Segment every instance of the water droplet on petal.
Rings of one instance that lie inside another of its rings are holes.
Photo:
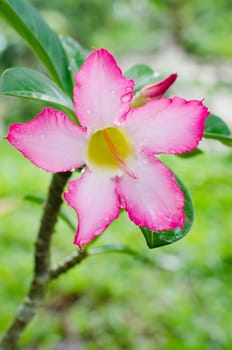
[[[125,208],[126,206],[126,200],[125,202],[124,198],[120,198],[120,204],[122,208]]]
[[[128,103],[131,99],[131,93],[127,93],[121,96],[121,102],[126,103]]]
[[[100,234],[104,231],[104,228],[103,227],[99,227],[95,230],[94,235],[96,236]]]
[[[91,110],[89,109],[86,110],[87,115],[90,115],[91,114]]]
[[[116,126],[120,126],[121,124],[121,122],[117,120],[116,120],[114,124]],[[116,117],[118,116],[118,112],[116,110],[114,113],[115,118]]]
[[[115,90],[111,90],[111,92],[114,96],[115,93]]]

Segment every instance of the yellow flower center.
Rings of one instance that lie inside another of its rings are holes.
[[[103,167],[117,168],[125,165],[125,161],[132,152],[132,148],[125,135],[121,130],[117,128],[110,127],[105,129],[95,132],[91,137],[88,144],[88,157],[92,164]]]

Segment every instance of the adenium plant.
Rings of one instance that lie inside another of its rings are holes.
[[[192,100],[187,101],[180,97],[168,98],[164,96],[177,77],[176,73],[158,82],[152,69],[145,65],[136,65],[123,74],[114,57],[104,48],[95,50],[86,57],[86,52],[72,38],[60,38],[55,34],[32,6],[25,0],[2,0],[0,4],[0,13],[15,30],[28,42],[47,69],[52,79],[28,68],[11,68],[3,73],[1,81],[1,94],[45,101],[55,106],[45,108],[31,121],[24,123],[17,122],[10,126],[6,139],[18,150],[35,165],[49,172],[54,173],[45,204],[35,245],[34,260],[34,273],[28,293],[0,344],[0,350],[14,350],[19,337],[44,300],[48,283],[79,263],[89,255],[111,250],[125,252],[141,259],[140,254],[123,245],[97,247],[95,251],[87,246],[119,216],[121,208],[125,210],[132,221],[140,227],[150,248],[172,243],[181,238],[189,231],[193,218],[193,209],[190,196],[185,186],[159,159],[160,154],[180,154],[188,152],[189,157],[197,154],[196,148],[203,137],[219,140],[228,146],[232,146],[232,137],[229,128],[219,117],[210,114],[202,101]],[[55,267],[50,266],[50,252],[51,240],[64,198],[76,212],[78,219],[74,242],[80,249]],[[74,171],[74,179],[68,181]]]
[[[63,172],[85,167],[80,178],[69,182],[68,189],[64,196],[68,204],[76,210],[78,218],[78,227],[74,242],[80,247],[88,243],[96,236],[103,232],[113,220],[119,216],[120,208],[125,209],[133,222],[140,226],[144,226],[152,230],[169,230],[179,227],[183,228],[184,219],[184,196],[171,172],[158,158],[158,154],[177,154],[191,151],[197,146],[203,135],[205,119],[210,114],[201,101],[186,101],[179,97],[171,98],[159,98],[174,79],[170,79],[143,90],[142,94],[153,90],[149,101],[142,106],[132,109],[134,81],[125,78],[112,55],[105,49],[99,49],[90,54],[76,75],[73,99],[78,125],[71,121],[63,112],[47,107],[33,120],[24,124],[13,124],[6,139],[34,164],[50,172]]]

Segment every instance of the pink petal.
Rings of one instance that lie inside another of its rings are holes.
[[[134,145],[138,149],[142,149],[149,153],[181,153],[193,150],[198,144],[203,135],[205,120],[209,114],[207,108],[199,101],[186,101],[178,96],[172,99],[164,98],[148,103],[142,107],[133,109],[128,115],[123,127]]]
[[[49,172],[60,172],[74,169],[80,167],[85,161],[85,157],[87,138],[86,134],[82,129],[72,122],[69,119],[66,115],[59,111],[50,108],[46,108],[35,118],[31,121],[23,124],[13,124],[10,128],[7,140],[28,159],[37,166]]]
[[[67,202],[77,213],[79,220],[77,232],[75,238],[74,243],[81,247],[91,241],[98,235],[102,233],[119,214],[119,207],[118,198],[115,189],[115,181],[102,173],[96,172],[90,172],[86,167],[84,174],[79,179],[69,182],[68,191],[64,195]]]
[[[117,179],[117,185],[116,189],[119,195],[121,202],[121,206],[125,208],[131,220],[136,224],[140,226],[147,227],[151,230],[168,230],[176,228],[178,226],[183,228],[184,216],[183,208],[184,204],[184,197],[182,192],[179,188],[171,171],[167,168],[155,157],[146,157],[145,154],[139,153],[129,166],[136,175],[138,179],[134,179],[126,174]]]
[[[88,58],[76,75],[75,79],[76,83],[74,90],[75,111],[82,126],[86,126],[89,131],[94,131],[111,126],[126,115],[130,107],[130,102],[132,98],[132,93],[134,85],[134,81],[126,79],[123,75],[114,58],[109,52],[104,49],[95,50]]]

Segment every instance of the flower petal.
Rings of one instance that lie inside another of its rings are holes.
[[[182,192],[179,188],[171,171],[155,157],[147,157],[144,153],[139,153],[129,166],[136,175],[138,179],[135,179],[125,174],[120,178],[117,179],[117,185],[116,189],[119,195],[121,206],[125,208],[131,220],[136,224],[140,226],[147,227],[151,230],[168,230],[178,227],[176,226],[183,227],[184,215],[183,206],[184,208],[184,197]]]
[[[199,101],[192,100],[188,101],[178,97],[172,98],[174,99],[164,98],[148,103],[142,107],[131,110],[122,126],[136,148],[145,150],[148,153],[182,153],[193,150],[198,144],[203,135],[205,118],[209,115],[209,113],[206,107]]]
[[[98,235],[102,233],[119,214],[119,207],[118,198],[115,189],[115,181],[109,177],[99,172],[92,172],[87,168],[85,168],[85,172],[79,179],[69,182],[68,191],[64,195],[67,202],[77,213],[79,220],[77,232],[75,238],[74,243],[81,247],[91,241]]]
[[[88,58],[76,75],[76,84],[74,91],[75,110],[81,125],[87,127],[88,131],[94,131],[111,126],[121,118],[125,116],[129,110],[134,84],[134,80],[129,80],[124,77],[113,56],[106,49],[101,49],[99,50],[95,50]]]
[[[7,140],[27,158],[38,167],[50,172],[60,172],[74,169],[80,167],[85,161],[87,138],[85,131],[69,120],[67,116],[61,112],[50,108],[46,108],[35,118],[33,120],[23,124],[13,124],[10,128]]]

